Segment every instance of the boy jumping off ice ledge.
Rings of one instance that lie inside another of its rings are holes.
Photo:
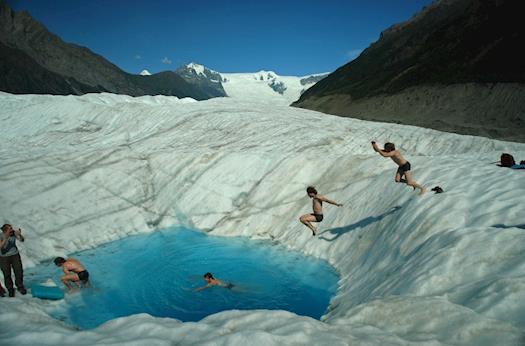
[[[379,148],[375,141],[371,141],[374,150],[384,157],[390,157],[399,167],[396,173],[395,177],[395,181],[405,183],[409,186],[413,187],[415,191],[416,188],[420,189],[420,194],[426,193],[426,189],[413,180],[411,172],[411,166],[409,162],[401,155],[400,151],[395,149],[395,145],[392,143],[385,143],[383,150]],[[402,179],[404,175],[405,179]]]
[[[321,222],[323,219],[322,202],[326,202],[340,207],[343,205],[327,198],[327,197],[320,195],[317,191],[313,186],[309,186],[306,190],[308,195],[312,200],[313,213],[309,214],[302,215],[299,220],[302,223],[306,226],[312,231],[312,235],[315,236],[317,229],[310,222]]]

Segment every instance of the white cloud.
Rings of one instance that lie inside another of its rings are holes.
[[[165,57],[160,61],[164,64],[170,64],[172,63],[172,59],[171,61],[168,57]]]
[[[359,56],[363,50],[364,49],[353,49],[346,52],[346,57],[353,60]]]

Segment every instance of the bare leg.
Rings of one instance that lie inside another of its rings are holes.
[[[316,222],[316,218],[312,215],[308,214],[305,214],[300,217],[299,221],[305,225],[311,230],[313,234],[311,235],[315,236],[316,234],[317,229],[310,223],[312,222]]]
[[[75,283],[78,287],[78,278],[77,274],[66,274],[61,277],[61,280],[70,291],[72,288],[70,281]]]
[[[73,289],[72,288],[71,285],[70,285],[68,280],[61,279],[61,280],[68,289],[69,290]]]
[[[395,182],[397,183],[402,182],[400,173],[398,172],[396,172],[395,178]]]
[[[422,194],[426,192],[426,188],[423,187],[413,180],[412,175],[410,171],[406,171],[405,174],[406,179],[406,183],[408,186],[412,186],[414,189],[416,188],[420,189],[420,194]]]
[[[399,181],[396,181],[402,183],[409,185],[408,184],[406,179],[406,172],[403,172],[403,174],[399,174],[399,173],[396,175],[396,179],[398,175],[399,177]],[[412,187],[414,191],[416,189],[413,185]],[[403,178],[404,176],[405,178]]]
[[[399,172],[396,172],[395,178],[395,182],[398,183],[403,183],[407,184],[407,180],[402,178],[402,177],[404,174],[404,172],[402,176]],[[415,190],[415,187],[412,188]]]

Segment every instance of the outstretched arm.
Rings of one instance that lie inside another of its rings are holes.
[[[197,288],[193,290],[194,292],[201,291],[211,286],[212,285],[208,284],[207,285],[200,287]]]
[[[339,206],[343,206],[343,204],[338,203],[332,200],[327,198],[327,197],[321,195],[317,195],[317,198],[322,201],[327,202],[327,203],[335,205],[341,207]]]
[[[387,152],[379,148],[376,142],[374,141],[371,142],[373,147],[374,151],[378,152],[381,156],[386,157],[390,157],[394,156],[396,151]]]

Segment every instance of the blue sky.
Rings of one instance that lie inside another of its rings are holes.
[[[272,70],[281,75],[302,75],[332,71],[353,59],[372,42],[377,40],[381,31],[394,24],[408,19],[426,5],[430,4],[432,0],[302,0],[265,0],[257,1],[243,0],[157,1],[49,0],[7,0],[15,10],[28,10],[32,16],[65,41],[85,46],[109,60],[127,72],[137,73],[146,68],[153,73],[169,70],[190,62],[197,62],[220,72],[255,72],[263,69]]]

